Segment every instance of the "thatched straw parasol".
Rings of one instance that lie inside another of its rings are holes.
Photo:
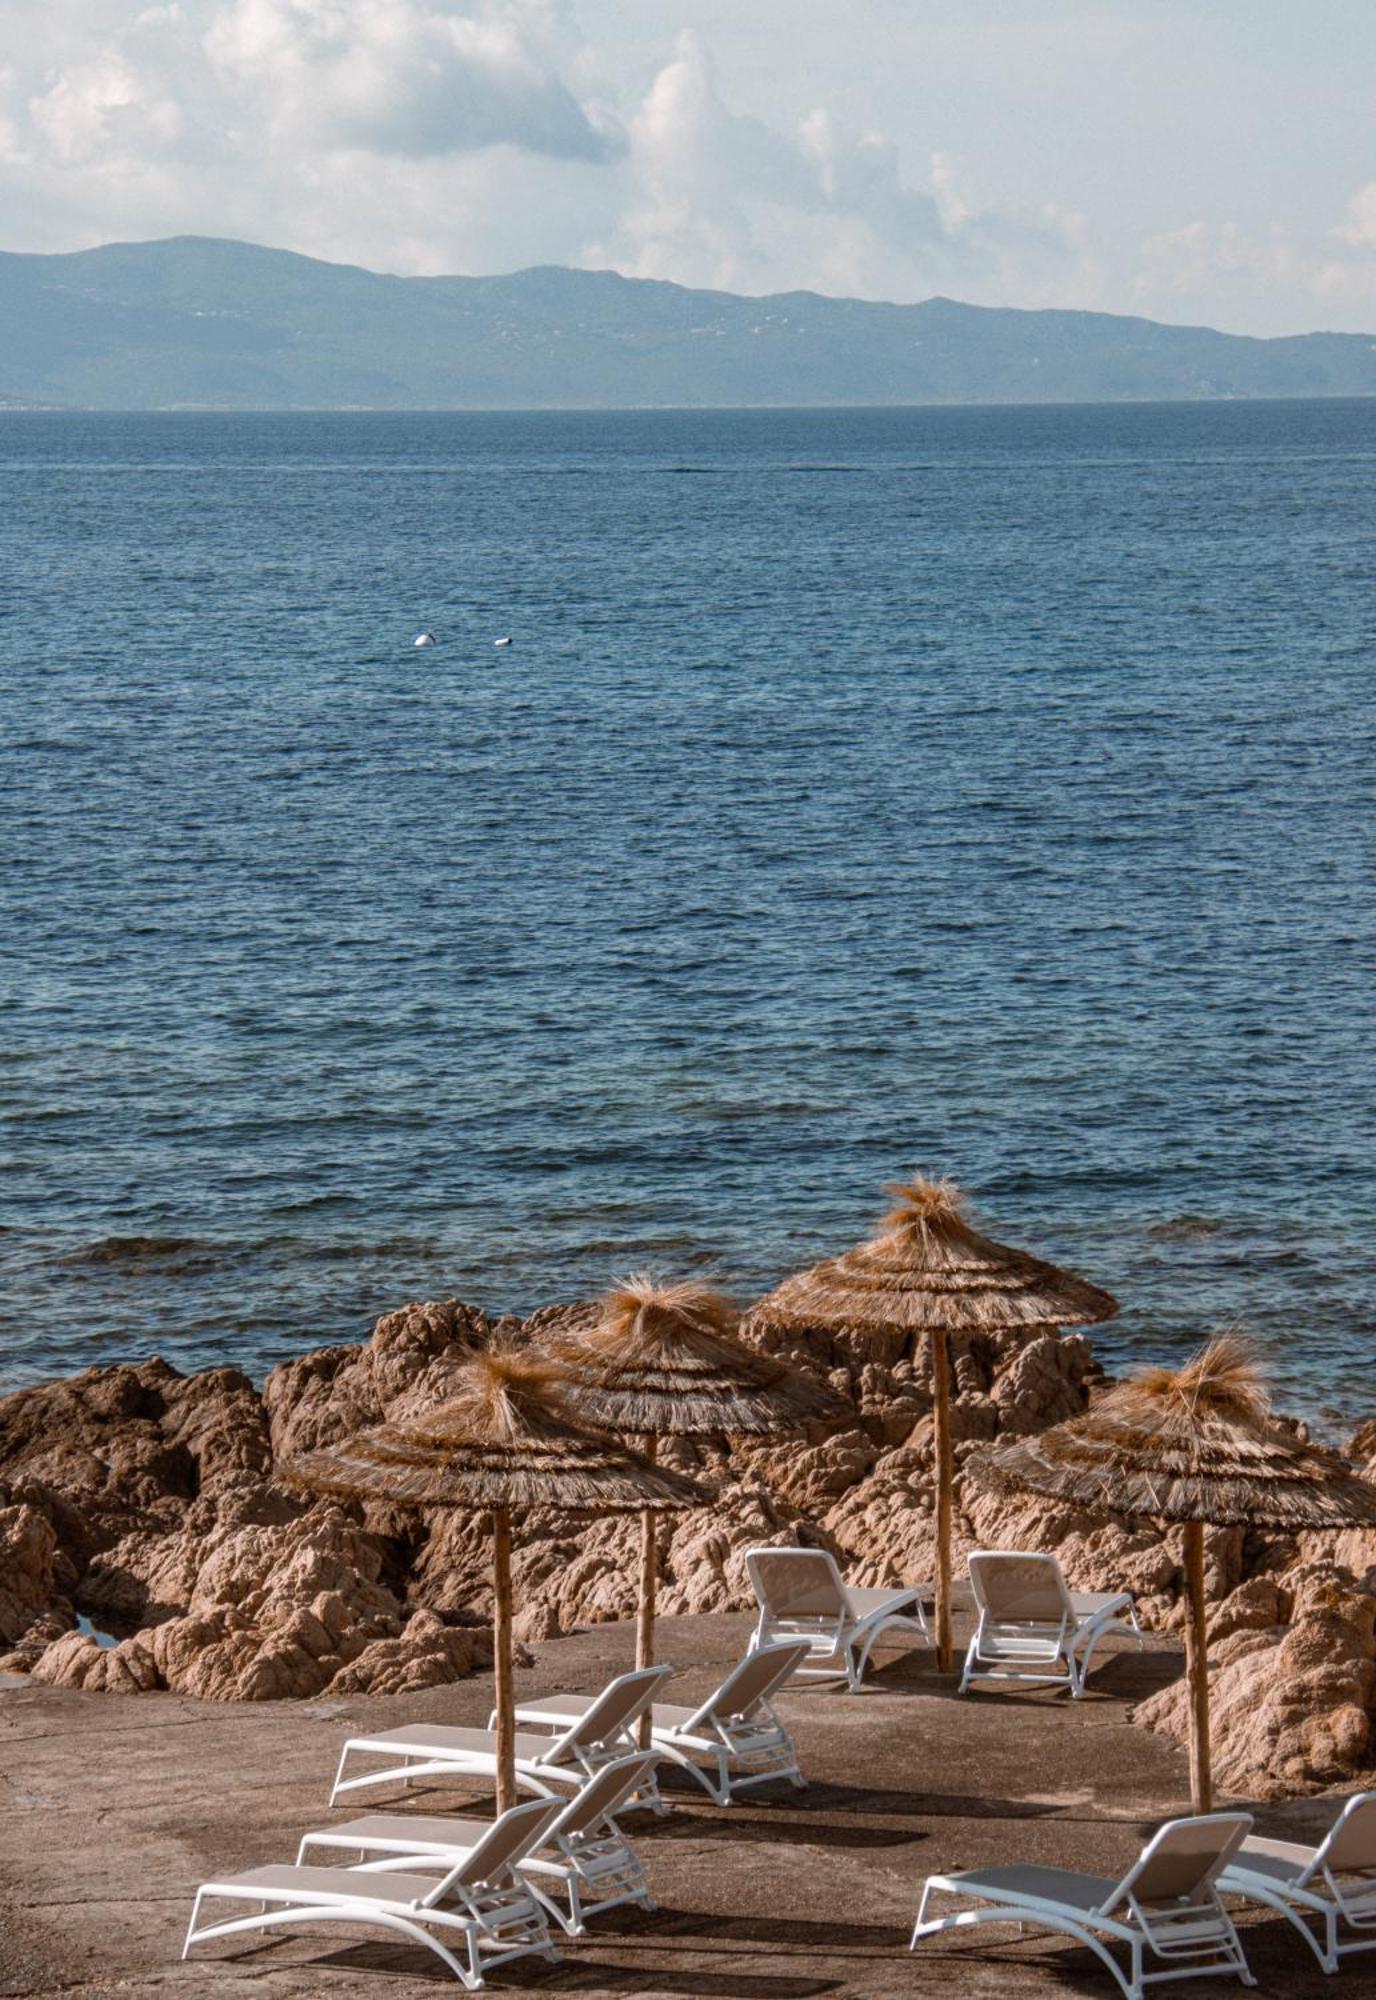
[[[563,1396],[565,1373],[547,1357],[498,1349],[477,1354],[454,1373],[454,1392],[444,1403],[282,1464],[278,1476],[304,1490],[354,1500],[375,1500],[412,1508],[463,1508],[490,1512],[493,1527],[494,1633],[498,1770],[497,1801],[499,1813],[515,1802],[512,1666],[511,1517],[513,1510],[535,1508],[596,1514],[638,1511],[649,1503],[663,1510],[699,1505],[708,1497],[690,1481],[602,1438],[578,1430]]]
[[[548,1338],[548,1352],[568,1372],[567,1401],[582,1422],[639,1437],[645,1457],[655,1459],[659,1437],[781,1433],[815,1421],[838,1422],[848,1415],[847,1405],[829,1387],[743,1345],[734,1336],[740,1313],[719,1293],[703,1283],[658,1284],[646,1275],[628,1277],[589,1310],[586,1320],[556,1329]],[[648,1507],[642,1513],[642,1545],[637,1627],[637,1667],[652,1664],[658,1553],[657,1509]]]
[[[936,1489],[936,1631],[939,1666],[949,1671],[952,1658],[950,1604],[953,1465],[950,1430],[949,1334],[953,1331],[1034,1330],[1093,1323],[1113,1316],[1118,1304],[1108,1293],[1027,1253],[1002,1245],[976,1231],[966,1218],[966,1199],[950,1181],[917,1180],[888,1188],[898,1201],[873,1238],[786,1281],[751,1308],[749,1324],[792,1332],[856,1329],[928,1334],[931,1343]]]
[[[1077,1419],[971,1460],[969,1471],[1004,1490],[1030,1492],[1098,1510],[1184,1524],[1184,1568],[1188,1607],[1186,1650],[1191,1696],[1191,1782],[1194,1810],[1207,1813],[1212,1799],[1204,1587],[1203,1524],[1326,1530],[1376,1522],[1376,1490],[1335,1453],[1306,1443],[1271,1419],[1269,1395],[1248,1343],[1232,1333],[1212,1340],[1179,1372],[1153,1366],[1134,1375]]]

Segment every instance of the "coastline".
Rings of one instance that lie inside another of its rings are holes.
[[[10,1583],[0,1602],[0,1670],[27,1670],[37,1684],[220,1700],[325,1699],[454,1684],[490,1661],[487,1520],[311,1505],[273,1483],[274,1460],[378,1422],[398,1399],[442,1400],[446,1378],[473,1349],[535,1331],[450,1300],[405,1308],[380,1320],[368,1344],[325,1347],[273,1371],[261,1392],[232,1368],[183,1378],[162,1362],[97,1370],[0,1400],[0,1551]],[[675,1442],[670,1460],[718,1489],[713,1505],[681,1516],[663,1536],[661,1602],[668,1614],[734,1614],[750,1601],[743,1551],[764,1541],[813,1541],[833,1550],[855,1583],[910,1586],[932,1574],[931,1390],[925,1341],[887,1342],[856,1332],[808,1342],[809,1359],[853,1404],[853,1423],[796,1441]],[[1368,1773],[1376,1686],[1376,1535],[1358,1529],[1336,1537],[1210,1530],[1206,1538],[1219,1780],[1258,1798],[1322,1790]],[[958,1473],[971,1454],[998,1438],[1029,1434],[1079,1412],[1101,1377],[1085,1335],[975,1333],[955,1337],[956,1553],[978,1546],[1054,1549],[1075,1589],[1133,1591],[1143,1623],[1159,1634],[1179,1629],[1183,1583],[1180,1535],[1054,1503],[998,1497]],[[534,1646],[587,1624],[629,1618],[634,1606],[638,1524],[623,1519],[585,1527],[537,1516],[515,1553],[516,1640]],[[1144,1704],[1135,1719],[1180,1741],[1187,1723],[1179,1683]],[[1368,1426],[1357,1463],[1376,1448]]]

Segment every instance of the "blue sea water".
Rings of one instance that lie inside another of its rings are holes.
[[[257,1372],[299,1349],[351,1337],[405,1298],[458,1294],[502,1310],[583,1294],[629,1268],[715,1273],[743,1297],[866,1231],[894,1174],[926,1168],[968,1183],[991,1232],[1068,1262],[1119,1294],[1125,1310],[1098,1338],[1108,1363],[1178,1355],[1221,1322],[1255,1330],[1291,1404],[1341,1424],[1371,1414],[1376,1148],[1372,1011],[1376,678],[1376,403],[1046,409],[524,415],[0,416],[0,1128],[0,1382],[160,1351],[185,1368],[231,1359]]]

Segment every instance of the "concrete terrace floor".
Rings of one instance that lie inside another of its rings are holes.
[[[495,1972],[488,1989],[596,2000],[635,1995],[676,2000],[877,2000],[882,1996],[1105,1994],[1117,1991],[1089,1953],[1068,1941],[985,1928],[906,1950],[922,1880],[930,1872],[1025,1859],[1116,1875],[1154,1823],[1187,1806],[1184,1756],[1127,1721],[1128,1706],[1179,1672],[1179,1654],[1154,1638],[1145,1656],[1116,1643],[1101,1655],[1083,1704],[1050,1691],[976,1694],[958,1701],[925,1652],[882,1651],[867,1692],[857,1698],[809,1685],[780,1702],[812,1782],[806,1792],[770,1785],[725,1811],[671,1778],[677,1810],[663,1822],[635,1814],[660,1911],[609,1912],[555,1969],[532,1959]],[[0,1996],[39,1996],[364,1996],[408,2000],[461,1990],[436,1959],[399,1939],[344,1929],[214,1943],[184,1965],[178,1957],[194,1888],[202,1879],[293,1856],[300,1831],[327,1821],[328,1786],[344,1736],[415,1719],[486,1723],[491,1684],[484,1678],[414,1696],[226,1707],[161,1695],[119,1697],[28,1687],[0,1689]],[[1255,1911],[1242,1924],[1261,1993],[1293,1997],[1376,1992],[1376,1958],[1328,1981],[1288,1926]],[[594,1689],[630,1663],[631,1627],[599,1627],[536,1647],[536,1665],[520,1674],[517,1694]],[[660,1653],[684,1668],[673,1699],[699,1699],[743,1652],[749,1620],[723,1615],[662,1620]],[[1325,1799],[1258,1812],[1265,1828],[1308,1838],[1335,1810]],[[439,1785],[410,1794],[418,1811],[472,1810],[475,1793]],[[350,1811],[402,1809],[404,1798],[381,1790],[349,1802]],[[1183,1996],[1238,1990],[1213,1978],[1171,1987]]]

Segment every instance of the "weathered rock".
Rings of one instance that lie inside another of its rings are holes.
[[[273,1459],[270,1432],[262,1401],[248,1377],[233,1368],[221,1368],[168,1383],[163,1390],[162,1432],[171,1444],[183,1446],[193,1462],[197,1495],[206,1496],[248,1479],[262,1479],[270,1474]]]
[[[32,1669],[32,1677],[36,1682],[79,1688],[95,1692],[140,1693],[160,1686],[160,1674],[150,1649],[139,1639],[128,1639],[113,1647],[103,1647],[93,1638],[74,1629],[50,1643]]]
[[[0,1470],[7,1481],[36,1480],[64,1497],[80,1519],[87,1539],[67,1552],[80,1569],[92,1551],[131,1529],[173,1525],[194,1490],[195,1466],[191,1453],[163,1429],[166,1387],[182,1380],[165,1362],[154,1360],[138,1367],[93,1368],[74,1378],[24,1389],[0,1403]]]
[[[446,1684],[492,1666],[492,1638],[490,1628],[449,1626],[432,1612],[416,1611],[396,1637],[375,1639],[349,1664],[341,1668],[329,1684],[331,1693],[411,1693],[427,1687]],[[518,1647],[519,1664],[530,1665],[529,1657]]]
[[[1289,1616],[1290,1597],[1270,1577],[1254,1577],[1240,1584],[1220,1602],[1207,1618],[1207,1639],[1211,1650],[1234,1633],[1244,1631],[1272,1631],[1282,1625]]]
[[[50,1521],[31,1504],[0,1506],[0,1641],[13,1642],[49,1609],[57,1592],[54,1569],[58,1538]]]
[[[732,1460],[748,1478],[768,1488],[786,1508],[807,1516],[818,1516],[867,1476],[881,1455],[881,1449],[863,1427],[857,1426],[809,1441],[791,1439],[790,1443],[741,1441]]]
[[[1345,1448],[1344,1454],[1369,1470],[1376,1459],[1376,1419],[1371,1419],[1361,1426]]]
[[[30,1673],[51,1643],[74,1629],[74,1615],[70,1607],[50,1610],[27,1628],[8,1651],[0,1654],[0,1671]]]
[[[454,1368],[478,1346],[521,1329],[452,1300],[411,1305],[380,1320],[368,1344],[325,1349],[274,1370],[261,1395],[233,1368],[183,1378],[161,1361],[100,1371],[23,1393],[0,1405],[0,1471],[43,1487],[52,1502],[24,1521],[25,1551],[1,1636],[81,1685],[126,1686],[146,1671],[110,1665],[113,1652],[71,1634],[71,1596],[144,1649],[158,1678],[184,1692],[231,1699],[317,1692],[374,1647],[378,1675],[404,1678],[466,1669],[467,1631],[489,1612],[490,1540],[485,1516],[445,1513],[430,1519],[369,1507],[364,1532],[334,1510],[315,1510],[271,1482],[273,1461],[443,1397]],[[853,1426],[780,1440],[676,1442],[664,1455],[722,1488],[715,1506],[664,1523],[660,1601],[667,1610],[711,1610],[748,1601],[743,1551],[756,1542],[812,1536],[877,1576],[929,1570],[930,1496],[925,1459],[931,1412],[930,1341],[861,1334],[835,1336],[806,1354],[856,1406]],[[535,1515],[523,1522],[514,1560],[519,1633],[536,1638],[584,1621],[626,1617],[634,1608],[639,1528],[635,1517],[585,1526]],[[954,1339],[955,1428],[962,1450],[996,1435],[1006,1419],[1024,1424],[1073,1404],[1089,1365],[1087,1344],[978,1335]],[[588,1314],[585,1304],[533,1315],[529,1335]]]
[[[380,1546],[337,1508],[325,1506],[279,1525],[229,1526],[208,1541],[188,1597],[187,1614],[156,1626],[147,1637],[164,1682],[176,1691],[209,1699],[261,1699],[317,1694],[374,1639],[397,1636],[402,1624],[401,1604],[379,1581],[384,1558]]]
[[[934,1573],[934,1513],[931,1457],[921,1445],[904,1445],[879,1457],[866,1477],[842,1493],[822,1518],[822,1525],[847,1574],[863,1587],[929,1585]]]
[[[1293,1573],[1293,1620],[1289,1626],[1260,1629],[1237,1627],[1210,1648],[1211,1737],[1214,1774],[1221,1790],[1266,1800],[1351,1783],[1369,1770],[1371,1743],[1370,1705],[1376,1682],[1375,1600],[1355,1588],[1351,1578],[1324,1565]],[[1183,1679],[1139,1706],[1134,1718],[1182,1743],[1188,1740],[1189,1698]]]
[[[282,1526],[302,1516],[308,1504],[300,1497],[260,1479],[245,1477],[221,1484],[213,1495],[203,1495],[186,1508],[177,1527],[161,1533],[130,1533],[91,1560],[81,1581],[82,1605],[117,1625],[153,1624],[186,1608],[195,1594],[201,1569],[227,1536],[241,1529]]]
[[[382,1420],[395,1407],[397,1414],[442,1400],[447,1378],[469,1353],[487,1344],[498,1327],[517,1329],[520,1322],[496,1322],[479,1309],[452,1300],[411,1304],[380,1319],[366,1345],[332,1347],[280,1365],[268,1375],[262,1401],[269,1418],[273,1452],[279,1457],[315,1449]]]
[[[1022,1436],[1070,1419],[1085,1409],[1087,1384],[1092,1372],[1093,1355],[1090,1341],[1083,1335],[1060,1337],[1046,1332],[1016,1347],[997,1374],[990,1394],[997,1410],[999,1432]]]

